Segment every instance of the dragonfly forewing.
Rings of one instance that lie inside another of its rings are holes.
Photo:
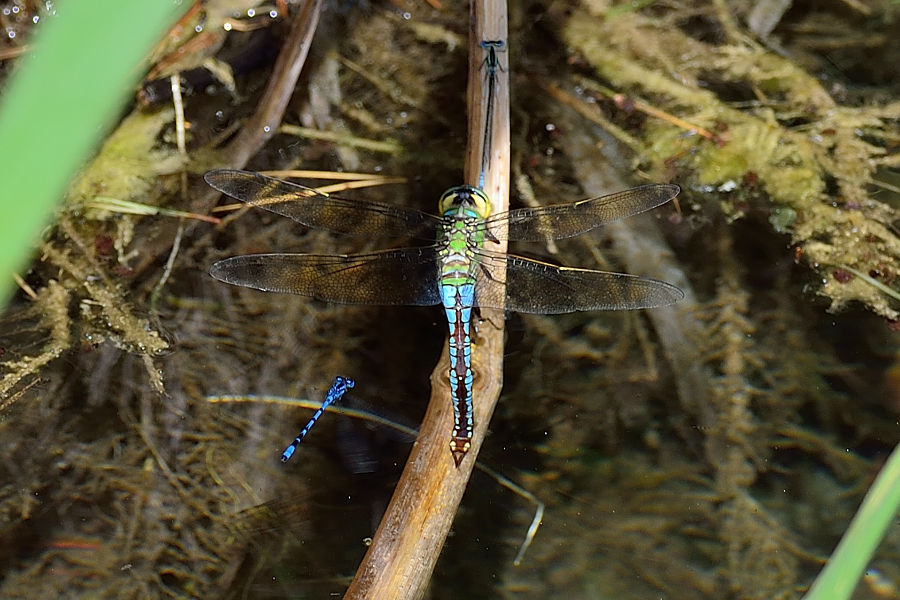
[[[671,184],[649,184],[609,195],[572,203],[533,208],[522,208],[488,217],[481,226],[489,229],[496,238],[517,241],[539,241],[547,239],[561,239],[576,236],[596,228],[603,224],[638,214],[657,207],[675,198],[680,191],[679,185]],[[506,226],[506,235],[502,234],[504,222]]]
[[[676,286],[654,279],[626,274],[584,269],[561,267],[512,255],[482,255],[476,290],[476,304],[481,307],[506,309],[511,311],[538,314],[559,314],[579,311],[647,309],[671,305],[684,297],[683,292]]]
[[[311,188],[266,176],[255,172],[224,169],[207,172],[204,177],[207,183],[217,190],[235,199],[289,218],[307,227],[324,229],[339,233],[370,236],[381,235],[426,239],[433,242],[441,221],[438,217],[412,209],[369,201],[357,201],[319,192]]]
[[[242,255],[221,260],[211,265],[210,274],[215,278],[224,282],[270,292],[292,293],[334,303],[385,305],[434,305],[440,303],[438,266],[435,249],[431,247],[398,249],[354,255],[272,254]]]

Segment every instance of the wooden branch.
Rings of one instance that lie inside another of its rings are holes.
[[[452,425],[452,410],[448,380],[449,360],[446,345],[438,366],[431,376],[432,396],[418,437],[396,490],[373,540],[345,596],[345,600],[377,599],[410,600],[422,598],[464,492],[501,389],[503,360],[503,314],[479,323],[472,353],[475,373],[474,398],[475,431],[470,450],[457,468],[448,447]],[[465,181],[477,186],[481,169],[484,125],[487,112],[487,74],[484,67],[485,50],[480,46],[481,40],[507,40],[506,6],[504,0],[473,0],[471,14],[468,102],[469,113]],[[509,171],[509,92],[507,62],[504,56],[494,78],[493,111],[490,146],[483,187],[490,197],[496,212],[507,210]],[[495,250],[505,251],[505,245]]]
[[[273,71],[263,95],[259,102],[259,108],[243,127],[240,133],[229,145],[225,154],[228,158],[229,166],[233,168],[242,168],[247,162],[277,131],[288,103],[294,92],[298,78],[304,64],[316,30],[322,6],[324,0],[315,0],[305,3],[295,18],[285,44],[278,55]]]
[[[317,27],[323,0],[315,0],[304,5],[294,18],[289,34],[279,54],[266,88],[255,113],[243,126],[240,132],[218,156],[219,160],[214,166],[241,169],[263,146],[275,133],[280,124],[287,105],[293,93]],[[140,255],[132,269],[138,275],[157,263],[160,255],[171,250],[173,234],[171,230],[178,225],[173,221],[157,235],[144,241]],[[191,193],[191,211],[202,214],[208,214],[222,194],[208,186],[201,178],[197,178]],[[189,236],[196,224],[187,224],[185,235]]]

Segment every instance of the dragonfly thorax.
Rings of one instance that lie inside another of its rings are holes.
[[[463,185],[451,188],[443,193],[439,202],[439,212],[446,217],[454,217],[458,216],[485,219],[491,214],[491,204],[487,195],[481,190],[473,186]]]

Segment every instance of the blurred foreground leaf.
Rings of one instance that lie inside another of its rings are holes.
[[[141,60],[183,11],[186,5],[176,1],[120,2],[113,0],[65,3],[56,14],[45,17],[32,41],[33,52],[18,59],[17,71],[7,83],[0,104],[0,176],[2,183],[0,234],[0,301],[5,303],[13,286],[12,272],[24,265],[42,226],[50,220],[50,214],[72,176],[98,144],[131,94],[133,85],[142,74]]]

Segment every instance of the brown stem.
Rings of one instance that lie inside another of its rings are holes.
[[[479,325],[472,354],[475,379],[473,394],[475,426],[471,449],[457,468],[448,446],[452,424],[451,400],[448,379],[449,361],[446,346],[439,364],[431,376],[432,395],[420,432],[393,497],[369,548],[345,596],[345,600],[377,599],[410,600],[422,598],[464,492],[501,389],[503,358],[503,318],[501,314]],[[467,183],[477,186],[480,173],[484,125],[487,108],[486,72],[482,66],[485,52],[480,45],[481,40],[507,40],[506,8],[504,0],[474,0],[472,4],[468,90],[469,117],[465,177]],[[484,189],[489,194],[496,212],[507,210],[509,171],[509,106],[507,60],[501,59],[502,68],[496,73],[491,134],[491,153],[486,166]],[[505,245],[495,249],[505,252]]]
[[[304,64],[316,30],[323,0],[314,0],[304,4],[300,12],[296,15],[286,43],[277,57],[273,72],[266,89],[259,103],[259,108],[244,126],[238,136],[229,144],[226,154],[232,167],[241,168],[276,132],[288,103],[294,91],[297,80]]]
[[[251,157],[259,151],[265,143],[276,131],[281,122],[286,107],[295,89],[297,80],[304,63],[317,26],[323,0],[315,0],[304,5],[294,18],[290,32],[280,52],[265,91],[254,114],[243,126],[240,132],[220,155],[221,160],[214,166],[242,169]],[[166,232],[146,241],[140,256],[133,267],[134,273],[141,273],[156,263],[160,255],[170,250],[173,233]],[[201,214],[207,214],[221,195],[198,178],[192,194],[191,210]],[[189,235],[196,225],[189,223],[184,235]]]

